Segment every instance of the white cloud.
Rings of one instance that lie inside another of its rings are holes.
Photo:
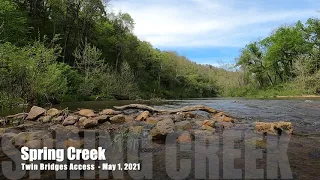
[[[132,16],[135,21],[135,34],[142,39],[150,42],[157,47],[240,47],[253,40],[266,35],[272,30],[270,27],[275,27],[286,22],[294,22],[299,19],[315,15],[316,11],[312,9],[306,9],[272,10],[273,9],[266,10],[256,1],[246,1],[230,0],[226,1],[220,0],[178,0],[174,1],[170,0],[142,0],[138,1],[128,0],[118,0],[113,2],[113,7],[114,11],[128,12]]]

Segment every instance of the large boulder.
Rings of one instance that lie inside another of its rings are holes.
[[[117,115],[122,113],[120,111],[116,111],[112,109],[105,109],[98,114],[103,115]]]
[[[149,111],[145,111],[143,112],[134,119],[137,121],[142,121],[146,120],[149,116],[150,115]]]
[[[27,117],[25,118],[28,120],[36,120],[39,116],[43,115],[46,111],[46,110],[42,108],[37,106],[33,106],[30,110]]]
[[[258,133],[263,134],[265,133],[275,135],[282,134],[280,133],[292,134],[293,130],[293,127],[291,122],[285,122],[281,121],[279,122],[256,122],[255,127],[255,132]]]
[[[179,121],[181,122],[176,122],[175,125],[175,129],[178,130],[190,130],[192,127],[191,123],[188,121]]]
[[[52,117],[59,116],[61,113],[61,111],[55,108],[52,108],[46,111],[46,116],[51,116]]]
[[[81,109],[78,113],[79,115],[87,117],[94,117],[95,115],[94,111],[90,109]]]
[[[62,125],[66,126],[70,125],[74,125],[79,119],[78,117],[74,116],[69,116],[65,119],[64,120],[62,124]]]

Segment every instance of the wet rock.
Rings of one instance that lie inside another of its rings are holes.
[[[110,118],[110,122],[113,123],[117,124],[118,123],[124,123],[125,121],[126,120],[124,115],[120,114],[115,116],[114,116]]]
[[[98,114],[103,115],[117,115],[122,113],[120,111],[116,111],[112,109],[104,109],[103,111]]]
[[[158,123],[158,119],[157,119],[153,117],[148,117],[150,118],[147,118],[145,123],[149,125],[156,125]]]
[[[166,118],[168,119],[164,119],[158,122],[156,126],[157,130],[161,133],[159,134],[166,135],[170,133],[173,133],[174,131],[174,123],[172,119]]]
[[[86,119],[85,121],[84,119],[83,126],[83,127],[87,129],[88,128],[92,128],[98,125],[98,121],[94,119]]]
[[[149,116],[150,115],[149,111],[145,111],[143,112],[134,119],[137,121],[142,121],[146,120]]]
[[[178,130],[190,130],[192,127],[191,123],[188,121],[182,121],[180,122],[176,122],[175,125],[175,129]]]
[[[57,124],[63,122],[64,118],[63,116],[59,116],[54,118],[50,121]]]
[[[291,122],[256,122],[255,127],[255,132],[258,133],[263,134],[265,133],[275,135],[282,134],[280,133],[292,134],[293,130],[293,127]]]
[[[38,119],[39,121],[43,123],[47,123],[51,122],[52,116],[46,115],[47,116],[43,116]]]
[[[73,125],[77,122],[79,118],[75,116],[69,116],[65,119],[64,120],[62,124],[62,125],[66,126]]]
[[[64,142],[65,147],[70,147],[81,148],[82,147],[84,143],[83,140],[79,140],[69,139],[65,141]]]
[[[54,117],[57,116],[58,116],[63,112],[55,108],[52,108],[46,111],[46,116]]]
[[[188,143],[192,142],[192,137],[190,133],[188,132],[186,132],[184,133],[178,137],[177,142],[182,143]]]
[[[33,106],[30,110],[27,117],[25,118],[28,120],[36,120],[39,116],[43,115],[46,111],[46,110],[42,108],[37,106]]]
[[[94,111],[90,109],[81,109],[78,113],[79,115],[87,117],[94,117],[95,115]]]
[[[202,130],[206,130],[211,132],[215,132],[215,129],[213,127],[206,125],[202,125],[201,128]]]
[[[93,118],[95,120],[99,123],[100,123],[100,124],[105,122],[109,120],[110,118],[110,116],[106,115],[103,115]]]

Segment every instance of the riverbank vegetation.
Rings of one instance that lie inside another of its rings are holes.
[[[119,97],[132,99],[206,97],[215,97],[227,87],[219,88],[218,83],[222,84],[219,78],[231,72],[208,65],[199,65],[174,52],[160,51],[147,42],[139,40],[133,33],[134,21],[128,13],[115,13],[106,11],[109,2],[101,0],[80,1],[76,0],[63,1],[59,0],[0,0],[0,106],[14,105],[24,103],[33,104],[52,103],[60,101],[105,99],[106,98]],[[238,78],[233,78],[235,81],[227,86],[237,86]]]
[[[234,89],[232,96],[252,96],[267,97],[281,95],[292,95],[315,94],[320,94],[320,20],[316,18],[310,18],[305,24],[300,21],[293,25],[284,25],[271,32],[271,35],[259,41],[253,42],[247,45],[241,50],[241,54],[238,60],[238,65],[244,73],[244,86]]]

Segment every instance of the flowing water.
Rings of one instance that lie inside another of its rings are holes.
[[[320,99],[288,99],[284,100],[270,99],[203,99],[181,100],[176,100],[160,102],[140,101],[105,101],[87,102],[65,103],[54,107],[61,109],[67,108],[71,110],[76,110],[79,108],[88,108],[96,110],[100,110],[106,108],[110,108],[116,105],[122,105],[134,103],[142,103],[161,108],[172,108],[190,105],[197,105],[201,104],[220,110],[227,112],[230,115],[237,118],[243,123],[252,123],[258,121],[264,121],[268,122],[279,121],[289,121],[293,123],[294,129],[294,133],[290,141],[288,152],[289,161],[294,180],[295,179],[316,179],[320,178],[320,173],[319,169],[320,165]],[[154,155],[154,160],[156,168],[153,175],[159,179],[165,179],[169,178],[165,175],[164,160],[164,151]],[[18,108],[11,110],[4,110],[0,111],[0,116],[17,113],[23,111],[27,112],[29,109]],[[188,179],[193,179],[192,172]]]

